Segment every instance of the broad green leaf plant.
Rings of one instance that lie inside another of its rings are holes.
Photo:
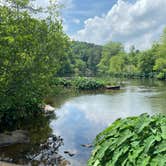
[[[116,120],[113,124],[98,135],[95,140],[95,147],[88,162],[88,166],[166,166],[166,116],[162,115],[158,115],[150,116],[146,114],[143,114],[137,117],[131,117],[124,119],[120,119]]]

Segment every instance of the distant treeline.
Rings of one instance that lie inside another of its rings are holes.
[[[98,66],[97,65],[99,64],[102,54],[102,46],[97,45],[89,43],[83,42],[73,41],[72,40],[70,44],[70,48],[68,51],[68,61],[66,61],[66,63],[59,71],[58,76],[93,76],[97,75],[98,70]]]
[[[68,65],[64,66],[59,72],[59,76],[71,75],[88,76],[113,76],[117,77],[140,78],[151,78],[166,79],[166,29],[164,32],[159,42],[152,45],[150,49],[142,51],[138,50],[133,46],[130,48],[129,52],[126,52],[123,45],[118,42],[110,42],[103,46],[93,44],[84,42],[72,41],[71,46],[69,52],[68,61]]]

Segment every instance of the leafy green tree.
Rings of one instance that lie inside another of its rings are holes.
[[[99,64],[98,65],[99,73],[107,74],[109,70],[110,60],[112,57],[124,52],[124,49],[121,43],[115,42],[110,42],[106,44],[103,48],[102,52],[102,56]]]
[[[93,76],[97,74],[97,64],[99,63],[101,56],[102,46],[99,46],[94,44],[83,42],[73,41],[71,45],[71,53],[70,60],[73,66],[74,73],[77,75],[88,76]]]
[[[7,6],[0,6],[0,60],[0,99],[1,97],[0,106],[0,121],[6,119],[7,122],[9,118],[10,119],[16,119],[19,117],[24,117],[30,114],[35,111],[35,112],[39,111],[44,98],[48,94],[51,87],[51,81],[54,77],[56,73],[60,70],[64,62],[67,55],[66,50],[68,50],[69,44],[68,37],[63,33],[63,29],[62,24],[59,20],[58,15],[52,16],[54,15],[49,16],[47,19],[41,20],[34,18],[26,11],[19,11]],[[20,5],[28,5],[29,1],[11,1],[11,4],[16,2]],[[52,8],[49,10],[53,10]]]
[[[165,29],[161,38],[161,42],[158,47],[157,56],[154,67],[153,69],[158,73],[157,77],[160,79],[166,79],[166,29]]]
[[[158,58],[155,63],[155,67],[154,65],[153,69],[158,72],[157,78],[161,79],[165,79],[166,77],[166,58]]]
[[[155,63],[156,57],[155,49],[151,49],[146,51],[145,51],[140,54],[138,64],[139,68],[139,72],[144,76],[147,77],[151,77],[149,76],[153,77],[152,72],[153,74],[153,67]]]
[[[114,56],[110,59],[109,72],[111,74],[123,74],[121,73],[125,72],[125,59],[124,55],[116,55],[118,56]]]

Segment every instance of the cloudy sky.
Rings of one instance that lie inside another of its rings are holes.
[[[151,46],[152,42],[159,40],[164,27],[166,26],[166,18],[165,20],[166,12],[165,8],[166,6],[166,0],[58,0],[59,2],[65,5],[65,7],[62,12],[64,23],[64,28],[66,32],[72,39],[100,44],[103,44],[111,40],[122,42],[128,49],[131,45],[135,45],[139,49],[145,49]],[[37,0],[39,3],[46,4],[48,0]]]

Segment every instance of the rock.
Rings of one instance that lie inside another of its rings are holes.
[[[91,144],[83,144],[80,146],[88,148],[92,148],[94,146]]]
[[[68,151],[64,151],[65,154],[67,154],[71,157],[73,157],[76,153]]]
[[[68,166],[72,164],[68,161],[64,159],[65,160],[60,161],[59,166]]]
[[[12,132],[2,133],[0,135],[0,147],[5,146],[13,145],[14,144],[18,144],[29,143],[29,141],[30,141],[28,136],[28,132],[23,130],[16,130]]]
[[[20,166],[22,165],[18,165],[10,163],[2,162],[0,160],[0,166]]]
[[[106,89],[113,90],[119,90],[120,88],[120,86],[109,86],[109,85],[105,87]]]
[[[44,111],[46,114],[53,113],[55,110],[55,108],[49,105],[45,105],[44,110]]]

